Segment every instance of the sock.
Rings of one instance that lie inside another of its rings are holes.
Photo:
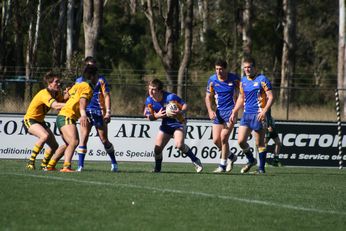
[[[43,146],[39,146],[35,144],[32,150],[32,151],[29,162],[31,164],[35,164],[35,161],[37,156],[41,150],[42,150]]]
[[[71,170],[71,163],[69,162],[64,162],[63,167],[64,168],[70,168]]]
[[[226,166],[227,160],[223,159],[220,160],[220,165],[219,163],[220,167],[225,168]]]
[[[253,163],[254,162],[254,158],[252,152],[251,153],[249,146],[247,149],[243,149],[243,152],[247,158],[250,163]]]
[[[259,170],[262,170],[264,173],[265,169],[266,155],[267,153],[266,148],[262,147],[260,147],[259,149],[258,147],[259,153]]]
[[[53,153],[50,152],[50,150],[46,150],[44,154],[44,158],[43,158],[41,163],[41,167],[46,167],[50,160],[53,154]]]
[[[162,157],[162,153],[155,153],[155,171],[159,172],[161,171],[162,163],[162,159],[163,161]]]
[[[198,158],[194,155],[189,147],[185,144],[182,150],[181,151],[188,156],[191,160],[193,162],[197,161]]]
[[[117,164],[117,163],[114,152],[114,148],[113,144],[109,143],[108,146],[104,145],[104,147],[111,160],[112,165],[113,164]]]
[[[50,168],[54,168],[56,166],[57,162],[56,160],[51,159],[48,164],[47,167]]]
[[[78,166],[84,167],[84,161],[87,150],[87,146],[79,146],[77,151],[79,159],[78,157]]]
[[[233,152],[232,154],[231,152],[228,157],[228,159],[233,160],[234,156]]]

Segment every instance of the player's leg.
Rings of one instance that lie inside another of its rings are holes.
[[[230,123],[226,128],[225,130],[228,130],[225,133],[224,141],[226,145],[225,148],[226,158],[228,158],[228,160],[226,168],[226,172],[231,172],[233,168],[234,164],[237,160],[237,155],[234,155],[236,154],[230,152],[229,145],[229,138],[232,131],[233,131],[234,125],[233,123]]]
[[[249,171],[251,167],[257,164],[257,162],[253,155],[253,153],[251,152],[249,144],[247,142],[248,138],[250,135],[252,130],[249,127],[240,125],[238,131],[238,143],[244,154],[248,160],[248,163],[241,169],[241,173],[245,173]]]
[[[279,137],[278,136],[278,135],[273,139],[275,144],[274,151],[274,162],[275,162],[277,166],[282,166],[282,164],[279,159],[279,155],[281,148],[281,142]]]
[[[159,172],[161,171],[163,156],[162,158],[162,153],[163,149],[171,138],[171,135],[167,134],[162,131],[160,129],[156,137],[155,142],[154,152],[155,158],[155,166],[153,172]]]
[[[46,144],[50,147],[45,149],[44,156],[41,163],[41,168],[43,169],[46,167],[54,153],[55,153],[59,146],[52,131],[47,126],[46,131],[48,132],[49,136],[46,142]]]
[[[183,129],[176,129],[174,132],[174,139],[175,147],[182,151],[185,154],[189,157],[194,165],[196,170],[198,173],[202,171],[203,169],[201,162],[191,150],[188,145],[185,144],[184,139],[185,135]]]
[[[87,126],[80,126],[79,130],[80,134],[80,138],[77,151],[78,155],[78,166],[77,171],[82,171],[84,167],[84,162],[87,151],[87,144],[89,137],[89,136],[91,129],[91,124],[89,123],[88,122]]]
[[[103,123],[103,126],[99,128],[97,128],[97,131],[100,139],[103,144],[105,149],[111,160],[111,171],[116,172],[118,171],[118,165],[115,157],[115,153],[113,144],[109,141],[108,136],[108,128],[106,123]]]
[[[217,173],[224,172],[226,167],[227,157],[227,155],[225,158],[225,156],[222,151],[223,151],[222,149],[221,134],[224,127],[224,124],[215,124],[215,120],[214,123],[212,127],[213,141],[213,143],[217,146],[221,153],[220,154],[220,162],[218,166],[213,172]]]
[[[69,172],[73,171],[71,168],[71,163],[74,152],[79,143],[78,131],[77,128],[75,124],[67,124],[60,128],[61,133],[67,145],[65,150],[64,157],[64,165],[62,170],[59,171],[65,172]]]
[[[44,126],[39,123],[34,123],[33,125],[32,123],[28,129],[28,132],[33,135],[37,137],[38,139],[35,144],[32,150],[30,158],[27,165],[27,168],[31,170],[35,169],[35,161],[38,154],[39,154],[43,147],[49,136],[49,134],[46,130]]]
[[[265,168],[266,158],[267,152],[265,144],[265,129],[255,130],[254,133],[254,134],[256,142],[256,146],[258,147],[259,157],[259,173],[265,173]]]
[[[43,170],[48,171],[55,171],[56,169],[56,165],[61,158],[63,157],[65,149],[66,149],[66,143],[64,140],[65,144],[62,145],[58,147],[58,148],[51,158],[48,164],[47,163],[47,167]]]

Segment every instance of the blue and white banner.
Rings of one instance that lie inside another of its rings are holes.
[[[279,158],[284,165],[289,166],[338,166],[339,159],[338,152],[338,141],[337,128],[336,123],[294,122],[283,122],[277,121],[276,126],[282,145]],[[160,121],[151,122],[141,118],[127,118],[113,117],[108,127],[109,139],[114,144],[116,157],[118,161],[136,161],[153,162],[154,158],[153,148],[156,136],[160,125]],[[0,115],[0,159],[29,159],[31,150],[37,138],[25,132],[22,115],[8,114]],[[212,122],[207,120],[191,120],[188,121],[186,129],[186,137],[185,142],[200,159],[204,163],[219,163],[220,153],[218,149],[212,142]],[[96,132],[93,127],[90,135],[86,160],[104,161],[109,159]],[[165,162],[190,162],[189,158],[184,155],[174,147],[173,138],[165,148],[163,154],[163,158]],[[246,163],[246,159],[243,154],[237,143],[238,123],[232,133],[229,140],[231,152],[238,155],[238,160],[235,164],[242,164]],[[47,123],[56,136],[58,143],[63,144],[61,137],[55,123],[55,116],[48,115],[46,118]],[[346,125],[342,123],[342,146],[343,154],[346,154]],[[268,148],[268,158],[272,158],[273,144],[270,140]],[[255,150],[255,145],[254,138],[250,136],[249,143],[253,150]],[[41,159],[43,155],[39,154],[38,159]],[[346,155],[343,158],[346,165]],[[77,159],[76,155],[73,159]]]
[[[113,118],[108,126],[108,136],[115,148],[115,154],[118,161],[137,161],[154,162],[154,155],[153,151],[156,135],[159,130],[160,121],[151,122],[143,118]],[[32,148],[37,138],[25,132],[22,115],[0,115],[0,159],[29,159]],[[212,142],[212,122],[204,120],[189,120],[186,130],[186,137],[185,142],[203,163],[219,163],[220,153],[218,149]],[[86,160],[109,160],[109,158],[94,128],[93,128],[90,135]],[[163,160],[166,162],[190,162],[190,160],[178,150],[174,146],[173,138],[171,140],[166,146],[163,153]],[[243,155],[237,143],[237,135],[238,127],[236,126],[230,138],[230,146],[233,153],[240,155],[238,159],[237,163],[246,163],[246,159]],[[55,135],[59,144],[64,144],[55,123],[55,116],[47,115],[45,120]],[[249,141],[253,147],[253,137]],[[42,158],[43,155],[39,154],[38,159]],[[74,159],[77,159],[76,154]],[[41,152],[43,154],[44,148]]]

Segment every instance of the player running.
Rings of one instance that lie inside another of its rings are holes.
[[[235,104],[239,90],[239,84],[240,80],[238,76],[232,73],[227,73],[227,62],[223,60],[217,60],[215,63],[215,73],[209,78],[206,92],[205,103],[208,111],[209,117],[213,122],[212,132],[214,144],[218,147],[221,152],[221,157],[219,165],[213,172],[216,173],[228,172],[232,171],[234,162],[237,160],[237,156],[229,152],[229,137],[234,127],[234,122],[230,120],[230,116]],[[213,100],[216,105],[216,111],[213,110],[212,105]]]
[[[150,81],[148,85],[148,92],[149,96],[146,98],[145,105],[145,116],[151,121],[162,119],[160,129],[156,137],[155,145],[154,149],[155,159],[155,166],[153,172],[161,172],[162,160],[163,160],[162,153],[164,148],[171,138],[174,138],[175,147],[180,150],[190,158],[195,167],[197,173],[201,172],[204,169],[199,159],[193,154],[191,150],[184,142],[186,121],[183,115],[187,111],[187,106],[183,100],[175,94],[167,92],[163,90],[163,83],[159,79],[155,79]],[[165,110],[166,105],[171,102],[177,103],[178,107],[176,111],[173,111],[174,115],[174,118],[167,117]]]
[[[41,151],[46,143],[49,147],[45,149],[44,156],[41,163],[41,168],[45,168],[52,156],[55,152],[60,153],[64,152],[65,145],[59,147],[54,135],[51,130],[46,124],[44,119],[49,110],[52,108],[56,110],[60,110],[65,104],[60,85],[60,77],[57,73],[49,72],[44,76],[44,82],[46,83],[47,87],[41,90],[35,95],[30,104],[24,117],[24,124],[27,131],[32,135],[38,137],[38,139],[34,146],[28,163],[26,167],[30,170],[35,170],[35,161],[37,156]]]
[[[238,133],[238,142],[249,162],[241,169],[241,173],[245,173],[249,171],[251,167],[257,164],[257,161],[250,150],[250,147],[247,140],[253,130],[259,154],[259,166],[258,173],[265,173],[265,165],[267,150],[266,152],[265,139],[265,131],[266,133],[265,122],[266,114],[273,104],[274,98],[270,81],[262,74],[257,73],[255,65],[255,60],[251,58],[245,58],[243,62],[244,75],[241,80],[240,87],[240,93],[234,109],[231,115],[231,120],[235,122],[237,117],[237,114],[241,107],[244,107],[244,112],[240,122]]]

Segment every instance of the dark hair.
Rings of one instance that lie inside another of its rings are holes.
[[[84,60],[84,62],[86,65],[90,65],[92,62],[92,64],[96,64],[96,59],[95,58],[91,56],[87,56]]]
[[[244,57],[243,63],[251,63],[254,68],[256,65],[255,59],[251,57]]]
[[[228,65],[226,61],[222,59],[217,59],[215,62],[215,66],[220,66],[224,68],[227,68],[227,64]]]
[[[157,87],[158,90],[163,90],[164,85],[162,81],[158,79],[154,79],[150,81],[149,84],[150,86],[154,86]]]
[[[91,77],[96,75],[98,70],[96,66],[92,65],[86,65],[83,72],[83,75],[86,79],[90,79]]]
[[[60,79],[61,77],[59,73],[51,71],[47,72],[43,78],[43,80],[45,83],[47,85],[53,82],[54,80],[54,78],[58,78]]]

